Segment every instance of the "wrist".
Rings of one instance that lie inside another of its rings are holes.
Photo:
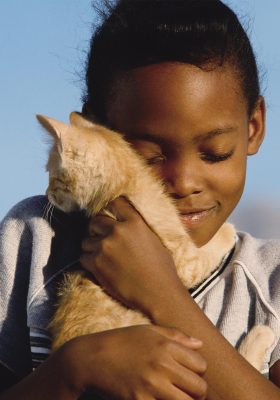
[[[79,337],[71,340],[62,346],[58,351],[59,363],[63,378],[62,381],[63,390],[68,393],[69,399],[70,400],[78,399],[84,392],[86,388],[84,373],[86,366],[86,361],[82,355],[80,347]]]
[[[106,354],[106,332],[99,332],[101,333],[90,334],[76,337],[68,342],[61,348],[62,354],[62,367],[64,370],[64,381],[68,391],[73,396],[73,399],[77,399],[88,390],[97,390],[103,387],[100,383],[100,366],[104,361],[104,348]],[[105,343],[104,340],[104,335],[105,337]]]
[[[180,314],[180,310],[182,310],[182,313],[186,314],[186,306],[190,301],[193,302],[193,300],[190,295],[186,287],[179,281],[177,286],[175,290],[172,290],[172,297],[166,293],[159,297],[158,301],[154,301],[149,305],[149,309],[147,313],[150,319],[155,323],[161,325],[166,325],[167,322],[171,322],[176,313],[176,320]]]
[[[52,399],[61,400],[76,400],[80,397],[66,379],[67,373],[67,368],[65,365],[65,358],[62,353],[64,351],[59,350],[54,353],[34,371],[28,375],[23,379],[0,395],[0,399],[7,400],[21,399],[24,400],[39,400],[37,399],[46,400]]]

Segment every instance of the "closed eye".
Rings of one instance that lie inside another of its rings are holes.
[[[234,151],[235,150],[231,150],[231,151],[226,153],[220,154],[206,153],[202,153],[201,155],[201,159],[207,162],[212,163],[216,163],[224,161],[228,159],[233,155]]]
[[[164,155],[157,155],[157,156],[146,158],[146,161],[148,165],[152,165],[163,162],[167,159],[166,158]]]
[[[55,191],[59,190],[60,191],[66,193],[70,193],[71,191],[69,188],[69,186],[66,181],[55,176],[51,177],[50,176],[49,186],[50,190]]]

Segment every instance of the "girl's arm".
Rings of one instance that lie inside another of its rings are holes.
[[[280,388],[280,360],[278,360],[270,369],[270,379],[274,384]]]
[[[47,360],[35,371],[23,379],[21,381],[2,367],[0,371],[0,383],[1,381],[0,396],[0,400],[14,400],[18,399],[27,400],[47,400],[51,399],[62,400],[73,400],[77,398],[72,391],[70,386],[67,382],[65,375],[65,369],[63,359],[61,352],[57,352]],[[3,381],[8,376],[9,382],[5,385]]]
[[[198,337],[205,343],[200,352],[207,361],[208,365],[207,371],[205,377],[208,383],[208,399],[246,400],[253,399],[267,400],[280,399],[280,390],[269,381],[263,378],[261,374],[247,363],[237,352],[223,337],[205,316],[190,296],[184,292],[175,299],[173,298],[172,304],[165,303],[162,307],[156,306],[152,308],[151,314],[152,320],[159,324],[166,326],[174,326],[182,330],[182,332]],[[174,306],[177,310],[174,314]]]
[[[178,400],[205,399],[206,385],[201,375],[205,372],[206,364],[203,358],[197,351],[202,346],[201,342],[189,338],[175,329],[171,329],[149,325],[135,327],[123,328],[75,338],[67,343],[54,353],[39,367],[35,371],[0,395],[0,400],[77,400],[88,388],[107,397],[128,400],[135,398],[147,399]]]
[[[130,306],[138,308],[148,315],[155,324],[176,327],[187,335],[200,338],[204,344],[200,351],[201,355],[206,359],[208,367],[205,376],[208,386],[208,392],[207,399],[212,400],[257,400],[280,400],[280,390],[246,362],[218,331],[193,300],[177,276],[173,262],[170,255],[153,232],[149,229],[137,212],[124,199],[118,199],[113,203],[120,222],[116,222],[106,217],[97,217],[91,221],[90,230],[92,237],[85,240],[83,245],[84,252],[81,258],[82,265],[94,274],[99,281],[105,288],[112,295]],[[96,234],[101,235],[97,241]]]

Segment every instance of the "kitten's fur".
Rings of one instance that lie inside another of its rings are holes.
[[[166,193],[163,184],[144,160],[123,138],[120,134],[88,121],[76,113],[70,113],[70,126],[45,116],[36,116],[54,140],[47,166],[50,175],[49,186],[47,191],[50,201],[66,213],[75,209],[85,209],[89,217],[102,211],[115,218],[108,206],[109,202],[122,195],[129,199],[150,227],[158,236],[166,248],[171,252],[180,278],[187,288],[193,287],[211,274],[221,261],[224,255],[234,246],[235,238],[234,228],[229,224],[224,224],[208,244],[198,249],[184,229],[174,203]],[[60,292],[58,307],[50,326],[53,337],[53,348],[55,349],[72,338],[81,335],[121,327],[146,323],[151,323],[144,315],[137,311],[128,309],[110,297],[82,271],[67,274]],[[267,348],[272,344],[270,339],[262,349],[262,359]]]

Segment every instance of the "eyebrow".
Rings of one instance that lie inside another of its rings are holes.
[[[217,128],[210,131],[199,135],[194,138],[194,141],[195,143],[203,141],[209,140],[215,137],[223,134],[227,134],[235,132],[237,130],[237,126],[227,126],[229,127]]]
[[[161,137],[155,136],[153,134],[145,133],[141,133],[139,134],[133,135],[132,139],[136,140],[152,142],[156,144],[162,145],[167,143],[167,141],[166,139]]]
[[[196,143],[209,140],[217,136],[224,134],[229,134],[234,132],[237,130],[237,126],[225,126],[227,127],[220,128],[216,128],[212,130],[205,133],[200,134],[193,138],[193,142]],[[169,143],[170,143],[170,139],[168,140],[162,137],[154,136],[153,134],[147,133],[138,133],[140,134],[133,135],[133,139],[142,141],[146,141],[154,143],[160,145],[165,145]]]

